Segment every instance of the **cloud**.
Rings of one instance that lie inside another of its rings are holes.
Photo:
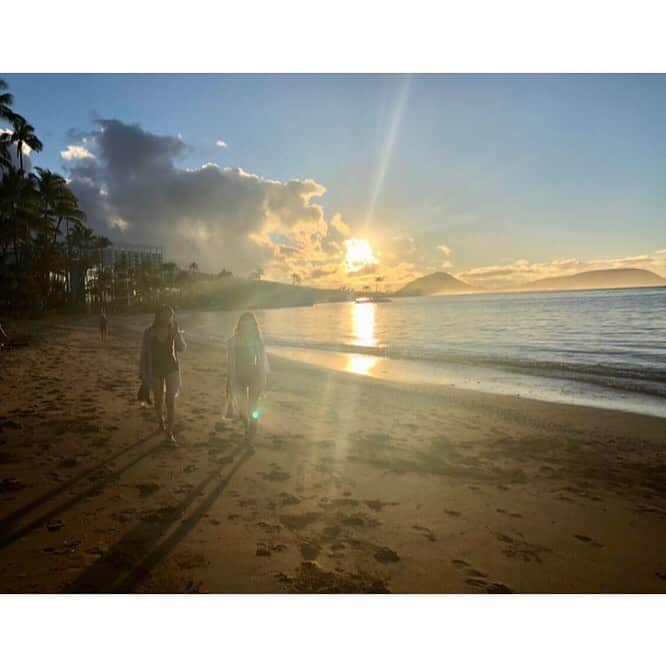
[[[163,246],[165,258],[186,265],[195,260],[203,271],[216,272],[225,267],[237,274],[246,274],[261,266],[272,279],[287,279],[295,271],[305,280],[338,280],[338,271],[344,257],[342,241],[351,231],[339,215],[327,221],[322,206],[315,201],[325,193],[325,187],[312,179],[281,181],[266,179],[241,169],[206,163],[194,168],[181,168],[178,162],[192,153],[179,137],[156,135],[137,125],[127,124],[117,119],[99,119],[91,132],[70,131],[69,136],[77,137],[76,146],[81,149],[84,138],[86,149],[97,158],[67,160],[71,185],[95,230],[115,240]]]
[[[348,271],[348,276],[352,277],[360,277],[370,275],[376,275],[379,271],[379,266],[375,263],[370,263],[357,270]]]
[[[218,148],[226,149],[228,146],[228,144],[224,141],[220,139],[219,138],[216,142],[216,146],[220,147]]]
[[[96,157],[88,150],[84,146],[74,145],[69,145],[66,150],[61,151],[60,154],[63,159],[67,161],[78,160],[90,159],[94,159]]]
[[[443,245],[438,245],[437,248],[438,249],[443,252],[444,256],[448,257],[452,254],[452,250],[447,246],[442,244]]]
[[[116,228],[122,231],[126,231],[129,227],[129,223],[121,218],[117,217],[114,217],[109,220],[109,226],[112,228]]]

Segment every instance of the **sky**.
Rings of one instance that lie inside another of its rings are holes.
[[[166,259],[216,273],[225,268],[243,276],[261,266],[267,278],[288,280],[296,273],[304,284],[324,286],[398,285],[440,269],[480,287],[508,287],[536,279],[596,268],[636,266],[666,275],[666,75],[22,75],[0,74],[15,97],[14,109],[29,119],[46,148],[30,156],[32,164],[66,174],[96,232],[118,241],[162,245]]]

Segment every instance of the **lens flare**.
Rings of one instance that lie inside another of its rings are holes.
[[[252,418],[256,420],[259,418],[259,412],[258,410],[254,410],[251,415]]]

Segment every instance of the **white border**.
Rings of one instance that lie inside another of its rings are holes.
[[[438,1],[343,0],[329,1],[298,0],[231,2],[192,0],[182,3],[117,0],[106,3],[92,3],[88,0],[35,0],[26,6],[26,22],[15,26],[10,19],[12,11],[5,11],[0,66],[5,74],[19,72],[340,72],[361,71],[384,72],[601,72],[657,72],[666,70],[666,51],[663,47],[665,4],[660,0],[636,0],[630,3],[613,0],[466,0],[455,3]]]
[[[564,664],[652,664],[662,653],[663,622],[666,596],[551,596],[415,595],[393,596],[221,596],[217,595],[165,596],[26,596],[0,597],[3,664],[30,664],[170,664],[233,663],[333,665],[348,664],[426,664],[431,663],[560,666]]]

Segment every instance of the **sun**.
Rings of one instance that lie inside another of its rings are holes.
[[[345,260],[347,271],[352,272],[357,271],[370,264],[378,264],[377,259],[374,257],[371,246],[367,240],[355,238],[352,238],[344,241],[346,248],[346,256]]]

